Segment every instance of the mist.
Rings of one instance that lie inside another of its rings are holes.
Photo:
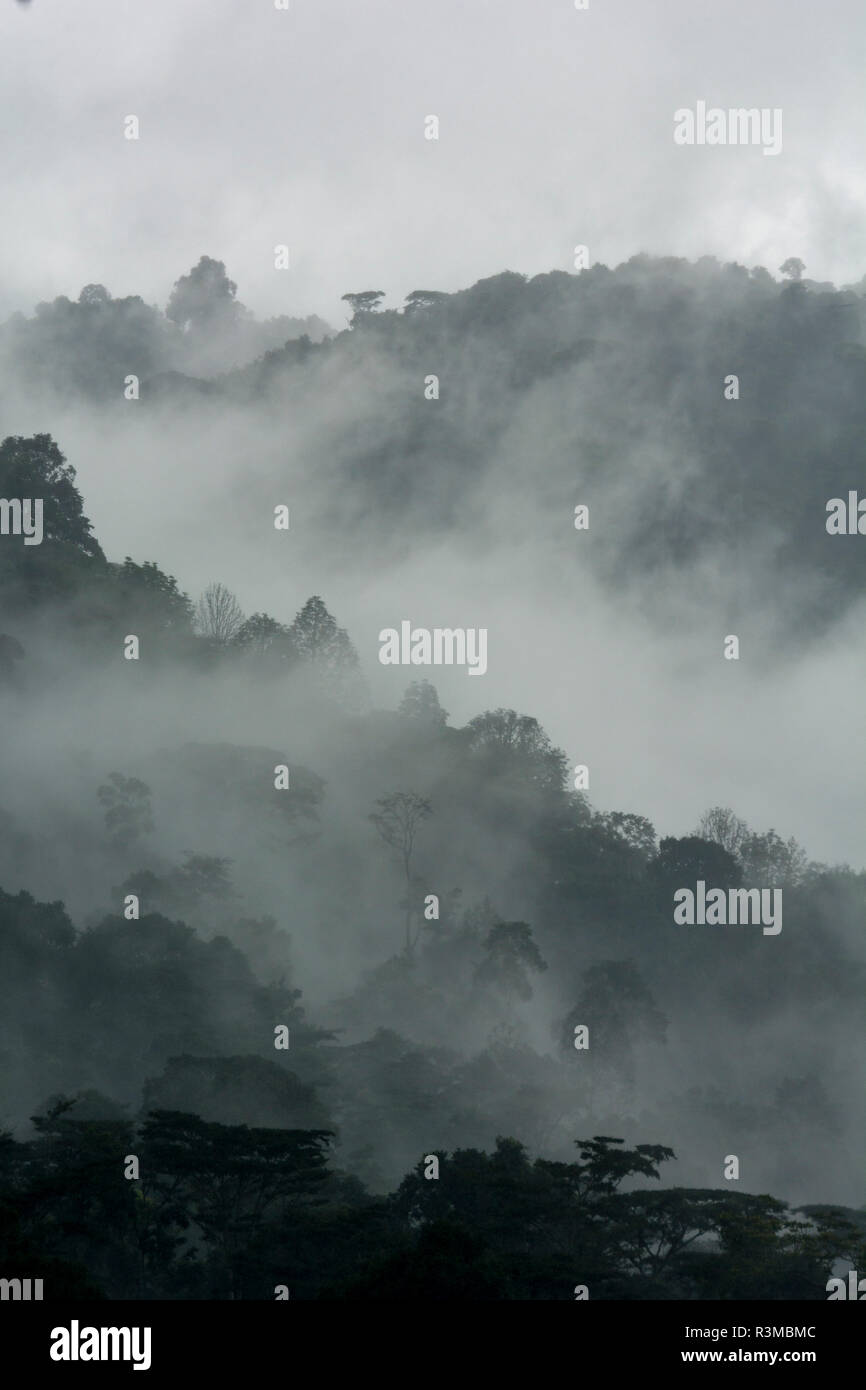
[[[0,495],[45,498],[44,544],[0,534],[0,950],[3,967],[0,1117],[14,1196],[26,1162],[74,1173],[81,1144],[108,1173],[124,1148],[147,1154],[163,1268],[119,1217],[116,1246],[90,1228],[76,1245],[22,1219],[8,1242],[84,1297],[261,1298],[295,1240],[300,1297],[391,1297],[403,1257],[420,1270],[427,1239],[464,1250],[482,1297],[569,1297],[570,1261],[592,1249],[601,1298],[823,1298],[823,1279],[863,1241],[862,1049],[865,606],[857,498],[864,419],[863,133],[849,121],[854,73],[809,7],[731,5],[717,18],[672,0],[662,18],[637,5],[437,7],[306,5],[243,12],[229,3],[81,5],[73,27],[40,2],[0,9],[7,112],[25,111],[17,147],[3,150],[10,214],[0,238]],[[283,1145],[292,1177],[213,1236],[192,1178],[183,1199],[195,1236],[161,1203],[180,1134],[220,1178],[236,1144]],[[460,1164],[563,1196],[559,1181],[590,1184],[564,1256],[552,1231],[519,1275],[505,1230],[511,1197],[480,1219]],[[782,150],[679,148],[670,136],[674,110],[701,100],[784,110]],[[620,1256],[648,1178],[687,1207],[701,1238],[694,1263],[671,1238],[663,1269]],[[699,882],[724,891],[780,890],[785,905],[778,936],[753,922],[678,925],[672,895]],[[384,635],[410,629],[486,633],[486,665],[383,662]],[[770,1194],[812,1223],[796,1247],[768,1244],[748,1275],[729,1252],[729,1221],[764,1219]],[[341,1230],[356,1243],[325,1269],[314,1250]],[[827,522],[836,498],[855,508],[847,535]],[[610,1198],[609,1248],[587,1234]],[[854,8],[837,0],[833,22],[854,25]]]

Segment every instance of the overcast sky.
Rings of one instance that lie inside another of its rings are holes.
[[[561,0],[291,0],[288,13],[256,0],[0,0],[0,180],[0,315],[97,281],[163,306],[173,281],[204,253],[225,261],[241,299],[260,314],[316,312],[343,327],[342,293],[369,287],[385,289],[392,305],[415,287],[454,290],[507,267],[529,274],[572,266],[575,243],[587,244],[592,260],[614,265],[638,250],[764,264],[774,273],[785,256],[800,255],[811,277],[845,283],[864,274],[866,127],[861,117],[866,9],[859,0],[736,0],[714,5],[704,0],[591,0],[587,12]],[[783,151],[776,158],[755,147],[681,148],[673,142],[673,112],[703,99],[710,105],[783,109]],[[273,269],[273,246],[290,245],[290,270]],[[424,118],[439,116],[439,142],[424,140]],[[124,139],[124,117],[140,120],[140,140]]]
[[[737,0],[718,6],[703,0],[591,0],[588,12],[565,0],[292,0],[289,13],[261,0],[0,0],[0,316],[95,282],[164,306],[174,280],[205,254],[224,260],[243,301],[260,315],[317,313],[343,327],[343,292],[381,287],[395,306],[415,287],[453,291],[507,268],[529,274],[572,268],[576,243],[610,266],[640,251],[764,264],[773,274],[788,255],[804,259],[809,277],[851,283],[865,273],[866,127],[862,118],[866,9],[859,0]],[[376,663],[378,630],[406,619],[491,626],[491,666],[484,683],[437,671],[443,701],[457,724],[498,703],[533,712],[571,757],[593,763],[597,803],[649,813],[664,833],[686,833],[707,804],[726,800],[755,824],[798,834],[814,855],[862,862],[863,647],[853,620],[797,667],[747,673],[738,689],[717,688],[717,664],[680,624],[660,644],[640,620],[566,573],[553,586],[535,559],[516,555],[512,489],[505,486],[499,552],[456,537],[446,559],[419,542],[398,574],[378,556],[364,577],[317,534],[293,533],[291,582],[238,523],[261,470],[266,501],[290,451],[284,425],[199,417],[174,425],[169,452],[161,435],[110,432],[84,409],[50,416],[10,395],[4,434],[52,430],[77,472],[88,512],[110,557],[154,558],[195,597],[214,578],[230,584],[247,612],[263,607],[287,622],[307,594],[321,592],[357,644],[378,700],[395,707],[406,680]],[[723,107],[782,108],[782,152],[768,157],[760,147],[681,147],[673,141],[674,111],[702,102]],[[727,632],[727,617],[702,613],[698,633]],[[289,244],[291,269],[275,271],[273,247]],[[124,118],[139,118],[140,140],[124,139]],[[429,115],[440,118],[440,140],[423,138]],[[544,650],[543,679],[525,655]]]

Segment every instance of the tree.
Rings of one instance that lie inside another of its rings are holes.
[[[578,1150],[580,1163],[577,1167],[577,1192],[583,1200],[599,1198],[612,1195],[624,1180],[637,1176],[659,1180],[658,1165],[676,1158],[674,1151],[666,1146],[639,1144],[632,1150],[612,1147],[624,1144],[623,1139],[598,1135],[589,1140],[576,1139],[573,1144]]]
[[[153,911],[163,912],[187,919],[193,919],[200,914],[210,920],[217,905],[225,905],[237,896],[231,882],[230,867],[231,861],[225,857],[196,854],[186,851],[183,857],[184,862],[160,875],[148,869],[137,871],[128,876],[118,890],[120,894],[134,893]]]
[[[634,851],[645,861],[652,857],[656,851],[656,839],[654,827],[647,819],[635,813],[614,812],[596,813],[592,823],[595,828],[622,841],[628,848]]]
[[[799,282],[805,269],[805,263],[800,259],[796,257],[789,257],[784,261],[780,267],[781,274],[795,283]]]
[[[431,1300],[447,1302],[501,1301],[512,1296],[507,1271],[468,1226],[446,1221],[434,1221],[425,1225],[412,1243],[398,1250],[378,1250],[352,1283],[336,1294],[343,1300],[416,1301],[427,1303]]]
[[[83,499],[74,484],[76,470],[69,464],[50,435],[38,434],[29,438],[18,436],[7,437],[0,446],[0,498],[37,498],[43,501],[43,542],[63,542],[90,557],[104,561],[104,555],[92,532],[92,525],[83,512]]]
[[[18,962],[29,970],[41,956],[43,965],[48,958],[65,959],[68,949],[75,944],[76,934],[62,902],[44,903],[36,901],[30,894],[22,890],[17,895],[7,894],[0,888],[0,968],[0,980],[5,984],[13,978]],[[7,1007],[12,1001],[6,998]]]
[[[289,629],[265,613],[254,613],[241,624],[232,639],[235,646],[258,657],[272,656],[280,663],[290,663],[296,654]]]
[[[122,566],[111,566],[111,573],[118,592],[118,598],[126,613],[137,622],[143,621],[161,632],[184,636],[191,633],[195,615],[192,603],[186,594],[179,590],[175,577],[164,573],[155,562],[148,561],[138,564],[127,556]]]
[[[602,1072],[618,1074],[626,1088],[631,1089],[635,1080],[635,1051],[648,1042],[660,1044],[666,1041],[667,1020],[657,1006],[653,995],[631,961],[600,961],[588,968],[583,977],[583,986],[575,1007],[564,1020],[560,1043],[565,1054],[574,1057],[575,1025],[585,1025],[589,1030],[589,1060],[592,1065],[600,1060]]]
[[[519,714],[513,709],[498,708],[475,717],[465,726],[469,749],[487,765],[494,775],[511,772],[546,792],[563,792],[567,762],[564,753],[553,747],[548,737],[535,718]]]
[[[748,883],[768,887],[792,885],[800,881],[805,873],[807,858],[806,853],[793,836],[784,842],[773,828],[763,834],[749,833],[741,844],[740,857],[743,868],[744,878]]]
[[[532,928],[528,923],[520,921],[501,922],[492,926],[485,940],[485,958],[475,971],[475,982],[481,986],[492,985],[507,996],[516,996],[524,1000],[530,999],[533,993],[528,972],[541,972],[547,970],[547,965],[532,937]]]
[[[398,713],[418,727],[434,732],[438,732],[445,728],[448,714],[440,705],[437,691],[431,682],[424,680],[409,683],[398,709]]]
[[[739,858],[743,844],[749,833],[749,829],[746,823],[734,814],[730,808],[716,806],[704,813],[695,832],[695,836],[719,844],[732,856]]]
[[[288,630],[288,635],[297,658],[307,664],[323,679],[327,692],[348,704],[356,704],[362,697],[363,683],[358,656],[346,631],[339,627],[320,596],[314,595],[305,603]]]
[[[212,583],[207,588],[195,607],[196,627],[200,635],[222,646],[226,646],[236,637],[244,622],[244,615],[235,596],[222,583]]]
[[[698,836],[662,838],[658,854],[649,866],[653,876],[663,887],[665,891],[692,886],[699,880],[703,880],[708,887],[726,889],[740,886],[742,879],[741,867],[733,855],[717,843]]]
[[[378,800],[376,804],[380,809],[369,816],[384,842],[397,850],[403,867],[406,884],[405,915],[405,952],[410,956],[420,934],[420,925],[413,941],[411,927],[414,910],[412,892],[415,882],[412,875],[411,863],[419,824],[433,813],[430,801],[412,792],[400,792]]]
[[[47,1102],[43,1113],[31,1116],[38,1138],[30,1147],[30,1181],[25,1204],[37,1210],[43,1246],[56,1253],[78,1259],[85,1253],[88,1271],[102,1288],[135,1290],[142,1297],[148,1262],[148,1247],[165,1258],[173,1243],[162,1244],[142,1222],[137,1183],[125,1181],[118,1170],[122,1154],[135,1153],[133,1125],[120,1106],[96,1091],[84,1091],[73,1097],[56,1095]]]
[[[225,857],[196,854],[188,851],[184,853],[184,863],[173,875],[174,882],[182,903],[191,906],[200,905],[203,899],[209,897],[220,902],[234,895],[229,868],[232,861]]]
[[[302,1083],[294,1072],[273,1061],[254,1055],[200,1057],[187,1055],[169,1058],[161,1075],[147,1080],[142,1090],[143,1106],[146,1111],[164,1110],[181,1111],[197,1115],[202,1120],[230,1125],[251,1123],[261,1127],[280,1129],[326,1128],[328,1118],[312,1086]],[[291,1043],[294,1052],[296,1040],[293,1032]],[[292,1022],[298,1011],[292,1010]]]
[[[151,812],[150,789],[142,780],[117,773],[111,773],[106,784],[99,787],[97,794],[99,801],[105,808],[105,821],[110,840],[114,847],[121,850],[127,850],[143,836],[153,831],[154,825]]]
[[[183,330],[212,329],[220,322],[235,323],[245,310],[235,299],[237,285],[227,277],[224,263],[203,255],[196,266],[176,281],[166,308],[166,317],[174,322]]]
[[[80,291],[78,303],[84,306],[98,308],[110,303],[112,299],[110,292],[101,284],[88,284]]]
[[[403,1179],[392,1201],[408,1230],[417,1233],[441,1221],[461,1222],[505,1262],[513,1285],[504,1296],[514,1298],[563,1297],[564,1288],[572,1286],[576,1259],[584,1281],[592,1284],[594,1296],[615,1281],[622,1285],[621,1253],[627,1223],[616,1210],[620,1185],[638,1179],[659,1179],[658,1165],[674,1157],[673,1150],[660,1145],[641,1144],[626,1150],[621,1139],[597,1136],[590,1140],[575,1140],[580,1162],[565,1163],[539,1159],[531,1162],[522,1143],[498,1136],[493,1154],[465,1148],[440,1157],[440,1180],[425,1181],[423,1161]]]
[[[143,1129],[143,1166],[149,1175],[145,1182],[162,1200],[178,1207],[195,1223],[212,1257],[216,1297],[238,1297],[245,1251],[261,1231],[270,1213],[290,1205],[303,1205],[312,1200],[326,1176],[327,1151],[333,1136],[324,1130],[250,1128],[205,1122],[195,1115],[160,1109],[149,1114]]]
[[[340,297],[343,301],[348,302],[353,314],[353,325],[355,319],[373,312],[379,308],[380,302],[386,292],[378,290],[369,290],[364,292],[348,293]]]
[[[445,292],[422,290],[415,290],[406,297],[404,312],[408,314],[419,309],[433,307],[441,303],[449,297]]]
[[[299,655],[303,660],[328,665],[336,664],[346,655],[351,645],[344,630],[338,628],[335,620],[320,597],[315,595],[308,599],[294,619],[289,631]]]

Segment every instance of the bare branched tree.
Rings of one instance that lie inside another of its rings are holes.
[[[702,817],[695,833],[702,838],[717,843],[735,857],[739,856],[749,835],[749,826],[729,808],[716,806],[706,812]]]
[[[223,645],[228,644],[235,637],[246,618],[235,596],[222,583],[213,583],[207,587],[196,606],[195,615],[196,630],[203,636]]]

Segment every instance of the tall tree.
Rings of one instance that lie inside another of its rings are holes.
[[[538,973],[547,970],[547,964],[533,939],[531,926],[523,921],[499,922],[492,926],[485,940],[485,957],[474,973],[478,985],[492,985],[505,995],[526,1000],[531,998],[533,993],[529,976],[531,972]]]
[[[547,735],[534,717],[520,714],[512,709],[498,708],[475,717],[465,726],[469,749],[496,775],[507,773],[515,774],[546,792],[563,792],[567,761],[563,752],[552,745]]]
[[[802,880],[807,864],[807,855],[793,836],[784,841],[773,828],[764,833],[751,833],[746,836],[740,850],[740,858],[743,865],[744,880],[751,884],[769,887],[792,885]]]
[[[739,886],[742,880],[741,866],[733,855],[716,842],[697,836],[682,837],[665,837],[660,841],[658,854],[649,866],[653,878],[668,892],[684,887],[694,887],[695,881],[702,880],[710,887],[726,889]]]
[[[789,257],[784,261],[780,267],[781,274],[796,284],[802,279],[803,272],[805,269],[805,264],[800,258],[794,257]]]
[[[269,1215],[289,1205],[309,1203],[326,1176],[327,1151],[333,1135],[322,1130],[252,1128],[208,1123],[193,1115],[163,1110],[150,1113],[143,1129],[143,1154],[150,1185],[163,1200],[178,1205],[194,1223],[213,1259],[214,1297],[240,1297],[245,1249],[259,1236]]]
[[[0,497],[41,499],[43,503],[43,542],[63,542],[91,557],[104,560],[104,555],[92,532],[92,527],[83,510],[83,500],[75,485],[76,470],[68,463],[50,434],[38,434],[31,437],[9,436],[0,445]]]
[[[694,835],[719,844],[730,854],[738,858],[745,840],[749,833],[749,826],[728,807],[714,806],[703,814]]]
[[[105,821],[110,841],[117,849],[124,850],[129,848],[145,835],[153,831],[154,825],[151,809],[150,788],[142,780],[132,777],[126,777],[116,772],[109,775],[107,783],[98,787],[97,798],[105,808]]]
[[[563,1023],[561,1042],[564,1053],[574,1059],[575,1025],[585,1025],[589,1031],[588,1067],[590,1084],[594,1085],[596,1073],[607,1080],[609,1090],[611,1081],[618,1081],[623,1087],[627,1100],[631,1101],[636,1075],[636,1053],[647,1043],[664,1044],[667,1034],[667,1020],[657,1005],[651,991],[632,962],[606,960],[592,965],[584,972],[583,985],[575,1006]]]
[[[427,290],[415,290],[406,297],[404,312],[408,314],[417,310],[436,306],[447,299],[448,295],[444,292]]]
[[[341,296],[342,300],[348,303],[352,311],[354,321],[377,310],[385,292],[380,290],[370,290],[362,292],[348,293]]]
[[[111,565],[111,573],[118,600],[124,611],[136,623],[143,621],[147,627],[152,627],[164,634],[171,634],[183,638],[191,634],[195,615],[193,606],[187,595],[179,590],[175,577],[164,573],[153,560],[138,564],[127,556],[122,565]]]
[[[405,917],[405,952],[410,956],[420,934],[420,925],[413,939],[412,920],[417,911],[413,898],[413,891],[416,886],[412,871],[412,861],[418,829],[421,823],[432,814],[432,807],[429,801],[412,792],[399,792],[377,801],[378,811],[371,814],[369,818],[386,844],[397,850],[403,869],[406,887],[406,895],[404,903]]]
[[[288,630],[288,637],[299,660],[306,663],[320,679],[324,691],[349,705],[357,704],[362,699],[364,684],[357,653],[346,631],[338,626],[320,596],[314,595],[307,600]]]
[[[427,680],[420,680],[409,684],[398,708],[398,713],[418,728],[438,733],[445,727],[449,713],[442,709],[435,686]]]
[[[237,285],[227,275],[224,263],[203,255],[196,266],[176,281],[166,308],[166,317],[174,322],[182,329],[210,329],[221,323],[234,323],[244,312],[243,307],[236,300]]]
[[[268,657],[281,665],[290,665],[297,655],[289,629],[265,613],[254,613],[243,622],[234,635],[233,642],[240,650],[260,658]]]

